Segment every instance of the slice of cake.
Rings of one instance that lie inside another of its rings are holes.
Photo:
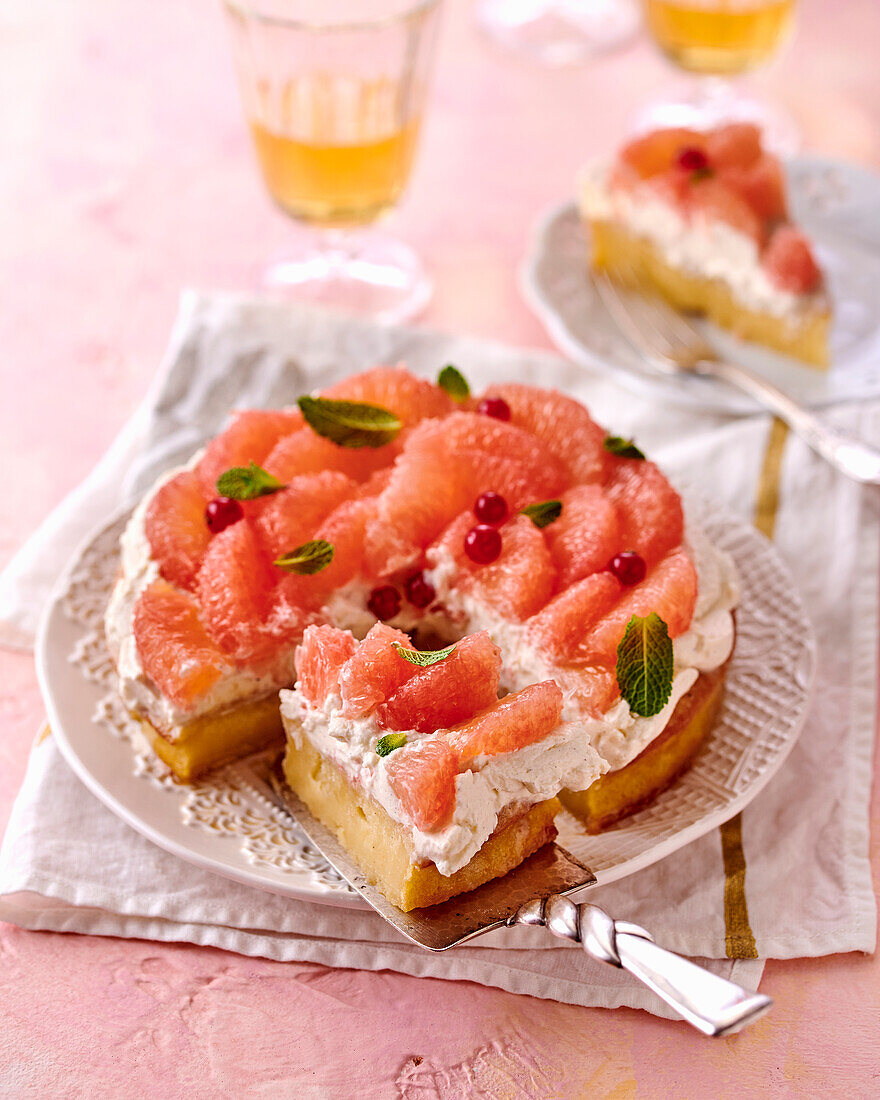
[[[105,619],[122,698],[169,767],[185,782],[284,737],[278,692],[299,685],[284,705],[290,782],[322,818],[348,830],[355,855],[376,840],[365,818],[397,836],[393,871],[373,871],[407,906],[437,895],[438,881],[464,872],[483,850],[505,852],[479,873],[493,872],[548,834],[551,797],[566,790],[594,792],[582,798],[561,794],[593,829],[646,802],[686,766],[709,727],[733,643],[737,577],[732,562],[685,519],[681,500],[662,472],[630,441],[611,435],[575,400],[558,392],[520,384],[498,385],[473,398],[460,375],[436,385],[399,368],[376,368],[299,402],[299,409],[243,412],[185,468],[167,473],[137,508],[123,536],[121,570]],[[416,803],[383,787],[381,777],[429,751],[442,756],[450,818],[443,825],[417,817],[432,788],[419,785]],[[471,838],[454,859],[447,848],[433,856],[424,836],[450,824]],[[388,645],[388,629],[403,650],[451,651],[423,668]],[[406,735],[406,743],[380,764],[375,745],[386,732]],[[651,666],[633,670],[624,659],[634,639],[653,653]],[[329,677],[321,690],[311,689],[311,656]],[[504,772],[503,795],[485,793],[485,783]],[[468,674],[453,692],[446,681],[464,668]],[[480,803],[463,826],[470,790]]]
[[[368,877],[398,907],[405,910],[438,903],[504,874],[555,836],[556,795],[566,781],[589,785],[606,767],[577,724],[562,720],[563,694],[553,680],[536,683],[498,700],[502,653],[485,632],[477,632],[433,654],[416,651],[405,633],[378,623],[359,644],[349,632],[328,626],[308,626],[296,658],[298,677],[295,690],[281,692],[281,710],[288,738],[283,770],[288,782],[316,817],[334,831]]]
[[[680,310],[699,312],[739,336],[819,367],[828,366],[828,332],[832,313],[824,281],[808,238],[789,218],[783,169],[776,158],[762,148],[759,129],[737,122],[706,133],[685,129],[660,130],[637,138],[624,147],[612,163],[593,163],[582,172],[579,187],[579,207],[589,232],[590,261],[594,267],[627,284],[655,291]]]

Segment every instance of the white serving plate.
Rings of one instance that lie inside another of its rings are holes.
[[[63,754],[87,787],[124,821],[163,848],[196,865],[267,891],[327,904],[361,908],[365,904],[258,789],[270,762],[265,754],[228,767],[192,787],[178,783],[151,751],[119,700],[115,673],[104,641],[103,614],[118,569],[118,541],[127,516],[120,516],[102,528],[81,548],[52,598],[38,639],[37,666],[50,724]],[[797,739],[806,715],[816,660],[813,634],[789,575],[772,545],[747,523],[702,501],[687,501],[687,515],[702,526],[717,545],[733,554],[742,578],[742,598],[737,613],[737,639],[719,719],[692,769],[649,807],[599,836],[585,835],[574,818],[564,813],[558,820],[561,843],[591,867],[600,883],[609,883],[641,869],[718,826],[751,802],[782,764]]]
[[[880,396],[880,177],[854,165],[817,157],[798,157],[787,164],[791,213],[815,242],[818,259],[827,274],[834,312],[831,340],[831,367],[822,372],[743,341],[704,321],[700,325],[720,354],[752,369],[803,404],[816,407]],[[587,239],[573,201],[548,211],[538,224],[519,275],[524,298],[563,354],[595,371],[609,372],[623,384],[661,400],[719,412],[750,413],[760,407],[750,398],[716,380],[693,376],[657,377],[645,371],[638,357],[608,316],[587,275]]]

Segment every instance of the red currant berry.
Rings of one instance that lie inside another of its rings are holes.
[[[633,551],[623,551],[612,558],[607,568],[623,585],[628,586],[636,585],[644,579],[646,572],[646,564],[643,558],[637,553]]]
[[[481,523],[496,526],[501,524],[507,519],[509,511],[505,498],[496,492],[490,490],[483,493],[476,499],[473,508],[474,515]]]
[[[404,585],[405,594],[408,601],[417,608],[422,609],[428,607],[434,600],[436,596],[436,590],[425,578],[422,572],[414,574],[407,579]]]
[[[678,166],[682,169],[689,172],[698,171],[703,171],[709,167],[709,163],[707,155],[701,148],[693,146],[688,146],[679,150],[677,157]]]
[[[511,411],[507,402],[500,398],[487,397],[481,400],[477,407],[477,412],[503,421],[509,421],[511,418]]]
[[[211,500],[206,506],[205,515],[207,525],[211,532],[217,534],[243,518],[243,510],[241,505],[237,500],[225,497],[218,497]]]
[[[478,524],[469,530],[464,540],[464,550],[468,557],[477,564],[488,564],[494,561],[499,557],[502,547],[502,536],[495,527],[484,524]]]
[[[396,588],[390,585],[384,585],[374,588],[371,592],[367,604],[369,610],[378,620],[385,621],[392,619],[400,612],[401,600],[400,594]]]

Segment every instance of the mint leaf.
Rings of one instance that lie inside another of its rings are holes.
[[[307,542],[274,560],[273,564],[286,571],[300,575],[312,575],[322,570],[330,564],[334,555],[334,545],[327,541],[320,539]]]
[[[385,757],[395,750],[404,746],[407,742],[407,735],[401,731],[384,735],[377,742],[375,748],[376,753],[381,757]]]
[[[428,667],[448,658],[455,648],[455,643],[443,649],[435,651],[420,651],[408,648],[398,643],[393,643],[398,655],[412,664],[423,668]]]
[[[470,388],[466,380],[456,367],[450,364],[442,369],[438,376],[437,383],[448,395],[454,402],[461,403],[467,400],[470,395]]]
[[[273,493],[285,488],[284,484],[257,464],[251,462],[249,467],[233,467],[221,474],[216,483],[217,492],[222,496],[237,500],[249,500]]]
[[[636,446],[633,440],[618,436],[607,436],[604,440],[603,445],[606,451],[618,457],[625,458],[644,460],[646,455]]]
[[[526,506],[520,510],[520,514],[527,516],[539,528],[545,528],[560,517],[562,510],[562,503],[558,500],[551,500]]]
[[[395,414],[379,406],[363,403],[304,396],[297,401],[307,423],[318,434],[341,446],[352,448],[370,447],[376,448],[391,442],[402,428],[402,422]]]
[[[621,693],[635,715],[647,717],[657,714],[664,708],[671,695],[673,676],[673,647],[666,624],[654,611],[645,617],[632,616],[627,624],[624,635],[617,649],[617,678]]]

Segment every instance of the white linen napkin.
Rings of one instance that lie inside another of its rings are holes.
[[[766,526],[775,519],[775,541],[794,575],[819,634],[819,675],[808,724],[785,766],[742,815],[742,848],[734,834],[715,831],[644,871],[590,895],[614,916],[642,923],[667,947],[711,961],[713,969],[755,989],[766,959],[874,949],[877,922],[868,861],[868,802],[876,709],[878,493],[848,482],[763,416],[735,420],[657,405],[545,353],[414,329],[395,328],[224,295],[185,295],[165,366],[148,398],[88,480],[62,504],[0,577],[0,614],[9,642],[26,643],[59,569],[57,548],[74,544],[219,428],[233,407],[288,404],[294,395],[378,362],[402,361],[429,377],[446,362],[455,362],[475,384],[510,377],[538,384],[552,375],[589,406],[598,420],[636,439],[671,472],[744,516],[752,516],[760,482]],[[406,943],[373,913],[280,898],[227,880],[178,860],[123,824],[78,782],[49,736],[36,745],[0,851],[0,917],[28,928],[196,942],[268,957],[472,980],[519,992],[586,1005],[627,1005],[669,1015],[662,1003],[637,983],[539,930],[516,929],[438,957]],[[880,438],[880,404],[835,410],[834,420],[865,438]],[[759,958],[725,958],[748,952],[754,942]],[[729,902],[739,890],[739,909]]]

